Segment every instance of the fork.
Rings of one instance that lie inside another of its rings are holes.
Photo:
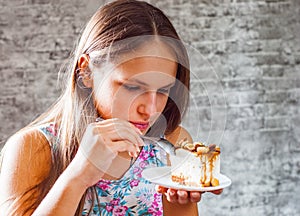
[[[158,145],[160,147],[167,153],[171,155],[176,155],[175,151],[176,149],[174,145],[166,139],[161,136],[162,137],[150,137],[142,135],[140,136],[143,140],[143,141],[147,140],[153,142],[153,143]]]

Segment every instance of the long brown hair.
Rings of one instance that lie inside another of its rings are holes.
[[[44,189],[46,185],[53,185],[59,175],[63,172],[73,159],[77,151],[80,142],[87,125],[94,121],[97,116],[93,102],[92,93],[92,89],[84,88],[81,87],[76,73],[79,69],[77,65],[79,57],[83,54],[90,54],[95,51],[104,50],[113,50],[108,48],[120,41],[126,41],[126,39],[144,36],[159,36],[163,38],[168,38],[173,40],[166,40],[169,46],[176,54],[178,65],[176,77],[178,82],[171,90],[166,106],[162,114],[167,122],[165,134],[173,132],[180,123],[183,115],[188,105],[188,98],[189,82],[190,78],[188,57],[185,49],[175,29],[169,20],[161,10],[145,2],[133,0],[118,0],[103,6],[95,13],[87,24],[83,32],[80,40],[72,55],[69,63],[65,68],[63,72],[66,76],[65,91],[52,107],[29,125],[35,127],[44,123],[51,122],[55,122],[58,128],[58,142],[52,152],[53,163],[49,177],[39,184],[35,190],[39,190],[41,194],[32,206],[29,206],[28,209],[36,208],[47,193],[49,189]],[[119,48],[115,55],[119,54],[124,51],[126,47],[131,49],[140,45],[146,41],[133,40],[136,43],[125,43],[124,47]],[[94,191],[94,187],[90,187],[81,200],[75,215],[81,215],[85,197],[88,190]],[[158,127],[159,122],[150,130],[153,135]],[[113,53],[104,53],[112,57]]]

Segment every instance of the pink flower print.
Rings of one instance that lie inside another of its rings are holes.
[[[142,176],[141,172],[136,175],[137,178],[142,178]]]
[[[158,204],[155,200],[152,204],[153,207],[158,207]]]
[[[159,210],[152,215],[157,216],[162,216],[162,214],[163,216],[162,211]]]
[[[136,167],[135,167],[133,171],[133,173],[139,173],[141,171],[140,168]]]
[[[152,215],[156,215],[158,216],[162,215],[162,211],[160,210],[161,204],[160,206],[161,202],[161,195],[156,193],[154,195],[154,201],[152,203],[151,208],[150,206],[151,211],[156,211],[152,213]]]
[[[133,173],[137,178],[141,178],[142,177],[141,174],[142,170],[138,167],[135,167],[133,171]]]
[[[113,210],[113,206],[109,205],[108,205],[104,208],[109,212],[111,212]]]
[[[103,180],[105,179],[98,181],[100,182],[108,184],[111,184],[111,181],[109,180]]]
[[[149,207],[148,210],[149,213],[153,214],[155,211],[156,210],[152,207]]]
[[[108,190],[110,188],[108,184],[109,183],[103,182],[98,182],[97,185],[101,190]]]
[[[120,199],[118,198],[119,199],[114,199],[111,201],[110,202],[111,205],[115,206],[119,205]]]
[[[140,159],[143,161],[148,159],[148,155],[146,151],[144,150],[143,149],[140,153]]]
[[[57,132],[56,125],[52,123],[49,125],[50,126],[45,129],[54,136],[58,135],[57,134]]]
[[[128,208],[127,206],[116,206],[113,210],[113,215],[116,216],[122,216],[126,215],[126,210],[127,212]]]
[[[149,163],[146,161],[141,161],[139,164],[139,165],[141,168],[145,168]]]
[[[154,157],[155,155],[153,148],[150,153],[149,152],[150,157]]]
[[[138,186],[139,182],[139,180],[134,179],[130,181],[130,185],[131,187],[135,187]]]
[[[160,211],[160,210],[153,207],[149,207],[151,208],[148,208],[148,212],[153,216],[162,216],[162,214],[163,216],[162,211]]]
[[[159,202],[160,204],[161,200],[161,194],[155,193],[154,196],[154,200],[155,202]]]

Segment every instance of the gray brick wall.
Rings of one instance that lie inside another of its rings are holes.
[[[163,9],[173,22],[190,51],[192,67],[192,77],[191,108],[183,124],[191,133],[195,139],[220,144],[222,151],[222,171],[232,179],[233,184],[218,197],[208,193],[204,194],[200,206],[201,215],[246,215],[292,216],[300,214],[300,58],[300,2],[296,0],[175,0],[166,1],[149,0],[153,4]],[[58,69],[67,57],[83,25],[100,4],[107,1],[89,0],[85,1],[69,0],[15,0],[5,1],[1,0],[0,5],[0,81],[0,139],[2,143],[14,132],[28,123],[51,104],[59,94],[56,82]]]

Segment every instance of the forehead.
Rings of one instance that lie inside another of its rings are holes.
[[[147,74],[150,75],[152,74],[159,75],[159,74],[169,76],[176,77],[177,67],[177,63],[172,60],[167,59],[159,57],[147,56],[146,57],[142,57],[131,59],[118,65],[116,68],[116,73],[121,73],[128,76],[145,75]]]
[[[145,57],[155,57],[163,59],[168,59],[176,62],[176,55],[171,47],[164,42],[159,39],[153,39],[148,42],[144,42],[143,44],[127,53],[122,55],[120,58],[121,60],[125,61],[136,58]]]
[[[153,79],[154,74],[157,76],[161,75],[172,77],[176,77],[177,68],[177,64],[175,55],[169,47],[163,43],[159,41],[152,41],[129,53],[123,55],[120,60],[116,72],[128,76],[138,76],[136,75],[142,76],[150,78],[151,75]]]

